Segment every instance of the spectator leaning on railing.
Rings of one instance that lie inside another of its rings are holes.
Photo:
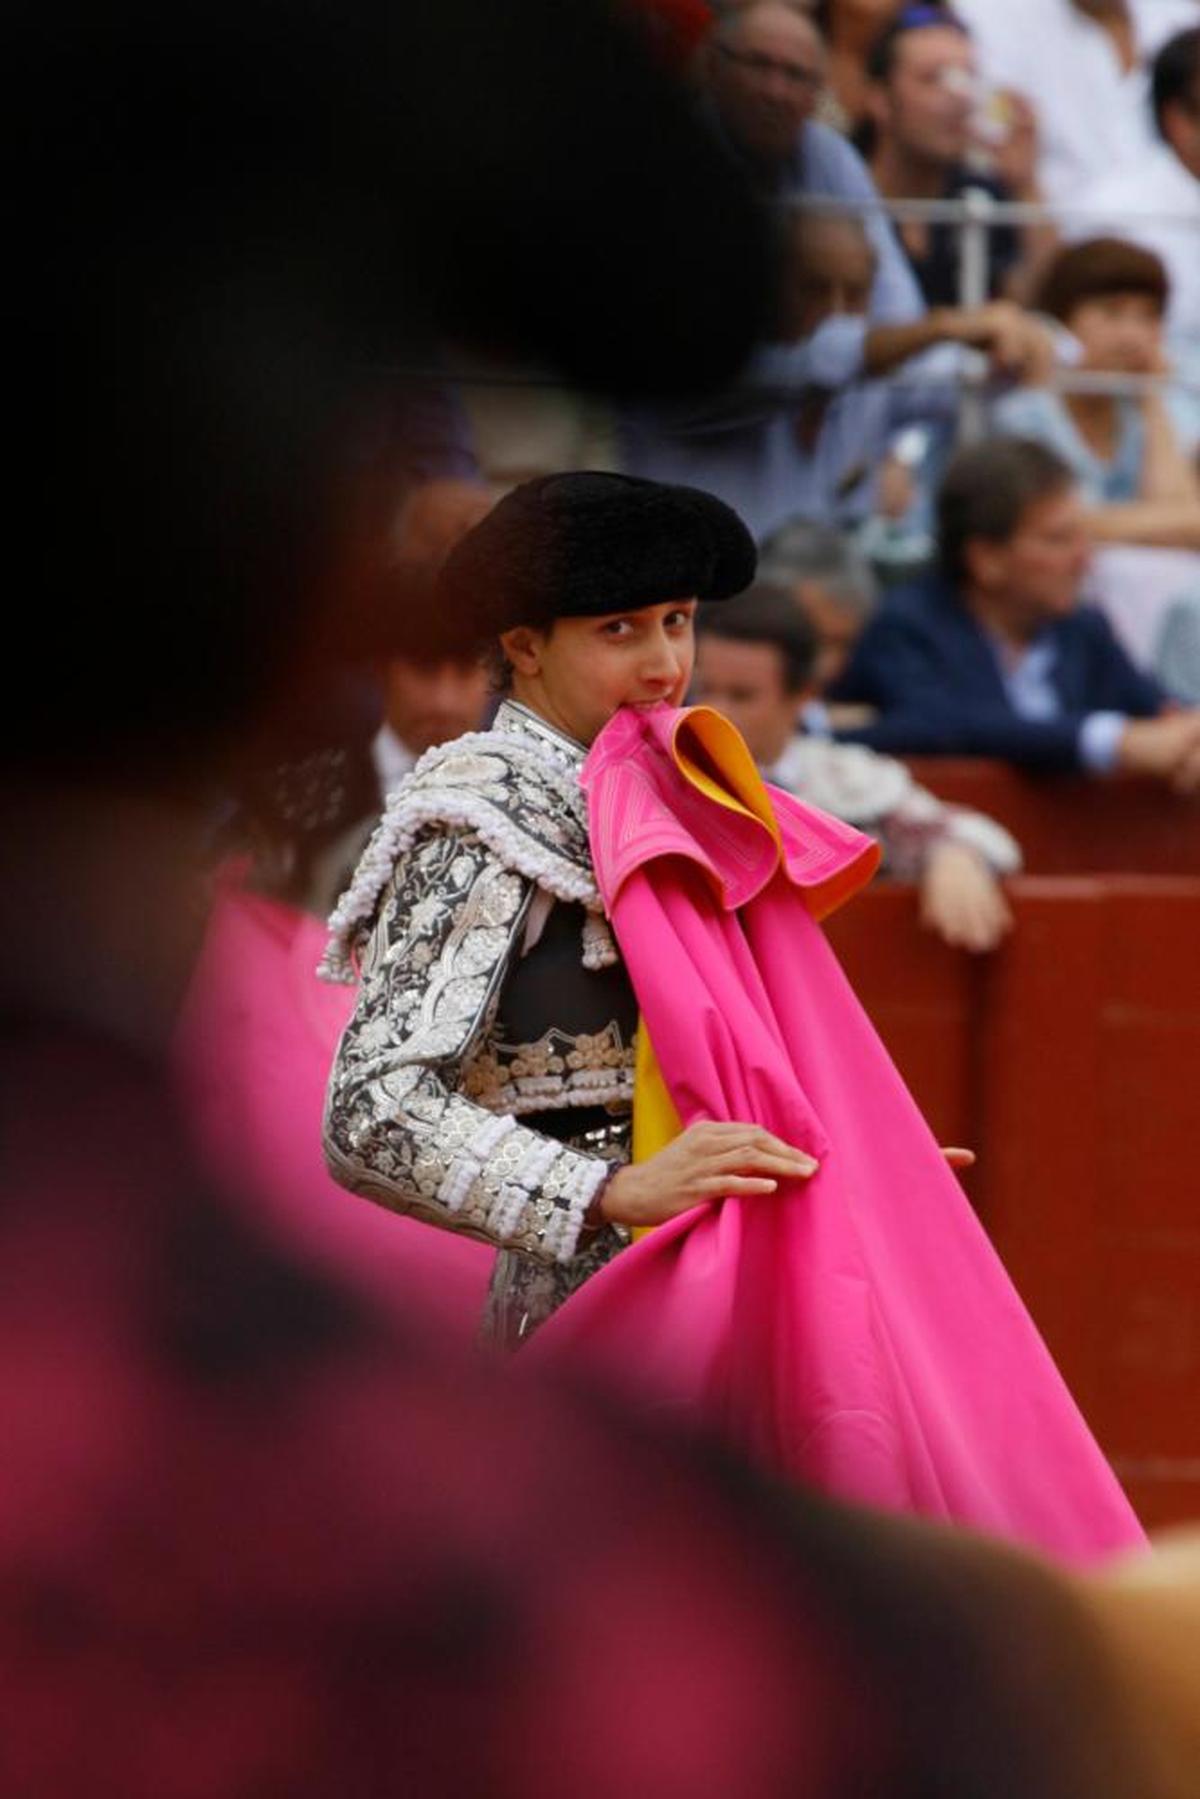
[[[383,718],[372,744],[372,759],[377,778],[381,805],[427,749],[474,728],[480,723],[488,702],[489,674],[478,658],[441,641],[424,649],[416,638],[409,652],[385,660],[380,667]],[[433,513],[402,514],[397,553],[415,587],[431,578],[460,539],[489,512],[499,496],[499,489],[479,483],[460,494],[454,508],[442,508]]]
[[[802,11],[776,0],[752,0],[720,16],[698,60],[697,71],[707,111],[715,128],[760,192],[773,201],[812,198],[870,204],[879,197],[858,152],[836,131],[813,118],[825,81],[825,47],[815,23]],[[868,310],[872,321],[903,322],[918,317],[922,310],[921,294],[889,222],[880,212],[868,213],[868,228],[877,258]]]
[[[724,607],[701,609],[693,697],[723,712],[739,728],[763,774],[779,787],[874,836],[882,844],[886,870],[898,879],[919,883],[922,921],[951,945],[979,952],[995,949],[1013,922],[997,878],[1020,871],[1020,849],[1007,831],[983,814],[942,804],[929,790],[917,784],[901,762],[860,745],[836,743],[804,732],[805,707],[815,694],[816,635],[786,589],[761,580]]]
[[[937,344],[983,349],[1002,378],[1037,379],[1049,373],[1054,351],[1046,331],[1011,302],[925,313],[914,277],[862,160],[845,139],[813,118],[824,79],[824,44],[810,17],[778,0],[754,0],[721,14],[696,62],[701,104],[714,130],[761,194],[781,204],[780,213],[842,202],[862,223],[781,219],[780,299],[773,331],[745,367],[736,388],[696,404],[627,409],[618,424],[620,467],[647,478],[706,487],[735,507],[759,539],[800,510],[856,523],[871,512],[893,402],[880,391],[845,394],[851,383],[871,381]],[[940,393],[929,379],[917,404],[944,413],[950,396],[944,379],[962,370],[939,367]]]
[[[998,378],[1045,379],[1050,369],[1054,346],[1043,326],[1010,301],[968,309],[936,308],[907,323],[875,325],[868,316],[874,271],[874,246],[858,214],[808,212],[789,206],[780,209],[780,291],[772,341],[760,347],[735,389],[687,407],[626,408],[618,424],[624,471],[658,481],[699,486],[727,501],[760,540],[798,512],[853,527],[868,520],[881,507],[880,476],[892,437],[913,423],[951,426],[966,348],[985,351]],[[827,353],[830,332],[857,332],[858,375]],[[911,492],[888,506],[890,516],[903,514],[913,498]],[[876,378],[903,364],[903,378],[891,384]]]
[[[877,708],[876,722],[842,735],[893,752],[993,756],[1042,769],[1123,770],[1163,779],[1182,792],[1200,792],[1200,710],[1173,710],[1165,689],[1133,666],[1101,612],[1079,603],[1079,588],[1090,557],[1085,515],[1069,466],[1044,445],[1018,438],[997,438],[958,451],[947,470],[937,499],[941,571],[893,592],[864,634],[835,695]]]

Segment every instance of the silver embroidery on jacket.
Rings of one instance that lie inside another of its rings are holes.
[[[633,1052],[613,1029],[573,1038],[551,1030],[536,1044],[509,1044],[494,1034],[498,1000],[508,971],[520,953],[527,915],[540,881],[528,868],[529,844],[556,842],[555,854],[594,892],[575,745],[550,757],[517,709],[504,706],[489,740],[503,752],[510,736],[521,753],[444,755],[436,765],[449,797],[447,820],[425,819],[390,871],[361,951],[362,979],[356,1010],[339,1047],[326,1100],[325,1149],[331,1171],[340,1183],[389,1207],[517,1253],[501,1257],[496,1284],[512,1296],[506,1308],[492,1300],[496,1334],[511,1341],[624,1244],[623,1234],[609,1228],[579,1241],[587,1206],[624,1146],[598,1153],[559,1142],[517,1122],[519,1115],[584,1105],[612,1108],[617,1139],[625,1136],[632,1102]],[[506,815],[522,845],[517,857],[504,854],[509,841],[493,827],[485,833],[458,821],[462,791],[448,778],[451,771],[480,794],[486,773],[486,803]]]

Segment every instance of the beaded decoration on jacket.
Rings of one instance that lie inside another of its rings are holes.
[[[390,798],[349,885],[329,918],[330,937],[317,974],[329,981],[352,983],[355,978],[354,960],[400,857],[430,825],[443,825],[473,831],[504,866],[532,881],[553,898],[581,903],[586,908],[581,959],[588,968],[610,967],[618,960],[591,867],[585,797],[577,779],[585,751],[523,706],[509,700],[501,703],[492,729],[465,735],[427,751]]]

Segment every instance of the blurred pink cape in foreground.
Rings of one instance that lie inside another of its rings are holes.
[[[320,982],[314,972],[328,933],[318,919],[244,887],[228,872],[218,884],[209,927],[174,1038],[173,1071],[184,1117],[203,1164],[233,1201],[251,1210],[260,1226],[293,1252],[324,1267],[393,1315],[430,1315],[466,1342],[474,1335],[492,1261],[485,1246],[396,1215],[339,1187],[325,1169],[321,1146],[322,1110],[330,1066],[355,1002],[354,989]]]
[[[1140,1526],[923,1119],[848,984],[816,921],[870,875],[872,847],[856,832],[759,783],[756,801],[745,780],[746,750],[729,725],[704,709],[621,711],[596,742],[584,767],[596,874],[672,1100],[684,1125],[705,1118],[757,1121],[822,1161],[817,1176],[768,1198],[726,1200],[674,1219],[618,1256],[542,1327],[527,1356],[586,1355],[633,1378],[649,1404],[714,1425],[773,1467],[844,1499],[966,1524],[1079,1563],[1145,1542]]]

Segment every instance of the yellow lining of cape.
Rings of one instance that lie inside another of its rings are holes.
[[[671,739],[672,758],[683,777],[708,798],[728,809],[755,820],[769,831],[778,848],[782,849],[782,837],[763,779],[741,735],[728,719],[710,708],[694,707],[674,727]],[[693,732],[729,786],[724,787],[694,761],[680,745],[680,736],[686,731]]]
[[[636,1037],[632,1145],[632,1160],[637,1163],[647,1160],[681,1134],[682,1124],[667,1087],[644,1021],[640,1019]],[[635,1239],[642,1237],[654,1226],[637,1227],[631,1232]]]

